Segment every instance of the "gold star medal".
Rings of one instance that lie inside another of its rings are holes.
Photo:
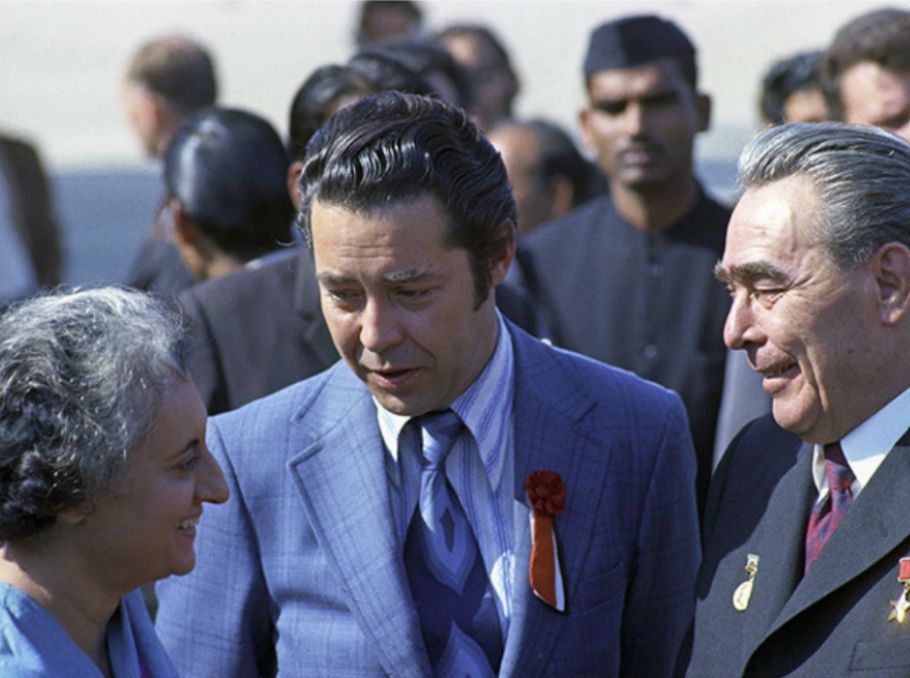
[[[752,592],[754,580],[758,568],[759,560],[759,556],[755,554],[748,554],[745,569],[748,575],[748,579],[740,584],[735,590],[732,598],[733,606],[737,611],[744,611],[747,609]]]
[[[910,557],[904,557],[899,560],[899,570],[898,581],[903,584],[903,591],[896,601],[891,601],[891,611],[887,621],[895,621],[899,624],[904,622],[910,610]]]

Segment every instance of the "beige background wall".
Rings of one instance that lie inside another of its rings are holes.
[[[355,1],[200,0],[183,2],[86,0],[62,2],[0,0],[0,125],[36,140],[51,170],[87,167],[132,167],[144,162],[120,110],[117,86],[127,58],[140,42],[166,30],[186,31],[207,43],[217,56],[223,103],[248,108],[268,117],[284,135],[286,112],[294,91],[313,68],[325,62],[342,60],[351,52]],[[800,49],[823,46],[843,22],[882,3],[854,0],[832,1],[757,1],[683,0],[607,2],[552,0],[461,2],[439,0],[423,2],[429,29],[435,29],[452,20],[482,20],[493,26],[512,52],[523,82],[518,111],[522,115],[545,115],[575,129],[575,114],[582,101],[580,66],[589,30],[602,20],[627,13],[654,11],[679,21],[699,45],[703,87],[715,97],[714,129],[699,142],[701,156],[735,156],[756,122],[755,104],[758,80],[773,59]]]

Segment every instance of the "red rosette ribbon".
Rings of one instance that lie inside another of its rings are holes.
[[[536,595],[559,612],[565,612],[565,589],[559,564],[558,549],[553,519],[563,511],[566,494],[566,488],[559,474],[553,471],[544,470],[532,472],[527,478],[524,485],[530,505],[533,509],[532,524],[532,549],[529,570],[529,576],[531,587]]]

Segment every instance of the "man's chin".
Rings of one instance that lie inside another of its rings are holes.
[[[667,174],[662,167],[652,166],[637,166],[627,167],[620,172],[619,177],[622,183],[630,189],[639,190],[646,190],[652,188],[657,188],[663,186],[667,178]]]

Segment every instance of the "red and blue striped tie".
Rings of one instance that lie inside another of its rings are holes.
[[[827,495],[813,506],[808,522],[806,538],[805,573],[815,560],[826,542],[837,526],[853,502],[852,483],[855,477],[848,464],[839,443],[825,445],[824,452],[829,491]]]

